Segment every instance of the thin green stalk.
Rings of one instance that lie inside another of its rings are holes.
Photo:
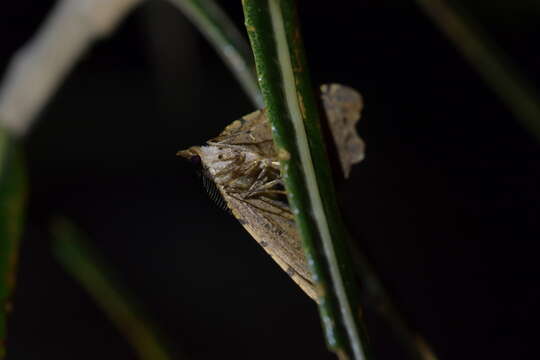
[[[532,86],[515,69],[504,55],[502,51],[489,40],[470,18],[456,11],[443,0],[416,0],[417,3],[433,21],[446,35],[462,53],[462,54],[479,73],[484,80],[507,106],[514,115],[530,133],[540,140],[540,98]]]
[[[353,278],[351,259],[347,250],[347,235],[338,209],[325,148],[320,128],[316,102],[309,78],[294,0],[243,0],[245,20],[255,58],[259,81],[269,118],[272,124],[274,140],[277,147],[290,204],[296,220],[319,296],[319,309],[329,347],[342,358],[368,359],[367,340],[363,327],[357,286]]]
[[[16,147],[6,133],[0,130],[0,359],[4,359],[6,351],[5,346],[7,327],[7,318],[11,308],[10,299],[14,290],[19,247],[22,231],[25,199],[26,195],[26,182],[22,162],[19,158]]]
[[[55,240],[53,249],[57,259],[71,276],[81,284],[124,335],[136,351],[140,360],[167,360],[172,359],[159,340],[154,329],[127,297],[125,291],[106,274],[112,274],[100,258],[93,252],[84,236],[72,224],[62,219],[53,223],[53,233]]]
[[[180,8],[183,12],[201,32],[214,47],[223,60],[229,67],[240,83],[246,93],[257,108],[261,108],[264,106],[260,92],[258,87],[252,55],[246,41],[233,23],[214,0],[169,0],[175,5]]]

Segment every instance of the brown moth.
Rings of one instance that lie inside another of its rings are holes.
[[[312,299],[317,300],[317,294],[313,283],[293,216],[287,202],[282,180],[278,155],[273,143],[270,125],[264,110],[259,110],[234,121],[217,137],[209,141],[203,146],[195,146],[179,152],[178,155],[202,164],[204,176],[214,183],[229,209],[242,225],[276,262]],[[357,135],[354,126],[359,119],[363,100],[355,90],[341,85],[332,84],[321,86],[323,102],[329,123],[338,151],[345,176],[347,177],[353,164],[363,159],[364,143]]]

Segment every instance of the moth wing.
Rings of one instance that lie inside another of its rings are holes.
[[[271,129],[265,110],[258,110],[234,121],[224,129],[220,135],[209,142],[227,145],[242,146],[244,150],[248,150],[270,158],[274,158],[276,153],[273,143]]]
[[[267,201],[260,199],[242,199],[231,194],[224,193],[223,195],[234,215],[251,235],[273,259],[302,289],[305,293],[313,299],[317,301],[317,295],[311,278],[311,274],[308,268],[303,248],[292,215],[287,208],[279,209]]]
[[[363,107],[363,100],[361,95],[356,91],[349,87],[337,84],[326,84],[321,86],[321,95],[326,114],[329,124],[338,152],[345,178],[348,178],[352,166],[357,163],[363,160],[365,156],[365,144],[356,131],[356,125],[360,119],[360,115]]]

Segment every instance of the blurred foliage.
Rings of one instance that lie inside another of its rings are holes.
[[[248,44],[244,39],[241,33],[227,15],[214,0],[169,0],[175,5],[185,14],[205,37],[228,66],[230,71],[234,74],[247,95],[258,109],[264,106],[258,86],[253,61]]]
[[[484,79],[484,80],[495,93],[507,106],[521,124],[525,128],[540,141],[540,97],[536,90],[499,48],[483,31],[472,17],[468,16],[462,9],[455,8],[444,0],[416,0],[417,3],[469,62]]]
[[[15,286],[16,274],[16,267],[18,259],[18,254],[23,225],[24,208],[26,193],[26,181],[21,159],[19,157],[18,150],[4,132],[0,132],[0,226],[0,358],[3,358],[5,354],[5,344],[7,321],[8,314],[11,310],[11,304],[10,300]]]
[[[451,5],[455,5],[467,10],[476,18],[480,21],[496,23],[498,27],[503,28],[511,26],[527,28],[533,26],[538,26],[538,22],[540,18],[540,2],[536,0],[520,0],[516,1],[500,0],[479,0],[473,1],[459,0],[447,1]]]
[[[113,281],[110,269],[91,247],[84,235],[72,224],[64,219],[58,219],[53,223],[52,230],[55,240],[53,249],[57,259],[71,276],[80,283],[101,308],[109,317],[127,339],[136,351],[140,360],[167,360],[172,359],[161,343],[155,330],[144,317],[118,282]]]

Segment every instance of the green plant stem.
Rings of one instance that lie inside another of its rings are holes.
[[[5,346],[7,327],[7,319],[11,306],[10,299],[14,290],[19,247],[23,224],[24,207],[26,196],[26,183],[24,170],[16,146],[6,133],[0,130],[0,359],[5,358]]]
[[[494,91],[526,129],[540,141],[540,97],[527,82],[514,68],[504,55],[483,33],[470,18],[456,11],[443,0],[416,0],[417,3],[454,44]]]
[[[357,286],[353,278],[351,259],[347,250],[347,235],[338,209],[325,148],[320,128],[317,106],[310,82],[294,2],[290,0],[243,0],[245,20],[254,55],[260,85],[273,131],[274,140],[277,148],[290,205],[296,220],[319,296],[319,308],[328,346],[342,358],[368,359],[367,342],[363,327]]]
[[[172,359],[158,339],[155,330],[128,299],[124,290],[107,275],[111,273],[101,259],[99,259],[89,246],[83,235],[71,224],[65,220],[59,219],[53,225],[53,234],[55,238],[54,247],[54,252],[57,259],[71,276],[77,280],[94,299],[100,307],[104,310],[137,352],[139,359],[144,360],[167,360]]]
[[[229,67],[240,83],[246,93],[257,108],[261,108],[264,106],[257,82],[252,55],[246,41],[233,23],[222,9],[218,6],[214,0],[170,0],[170,2],[177,6],[192,22],[214,47],[223,60]]]

